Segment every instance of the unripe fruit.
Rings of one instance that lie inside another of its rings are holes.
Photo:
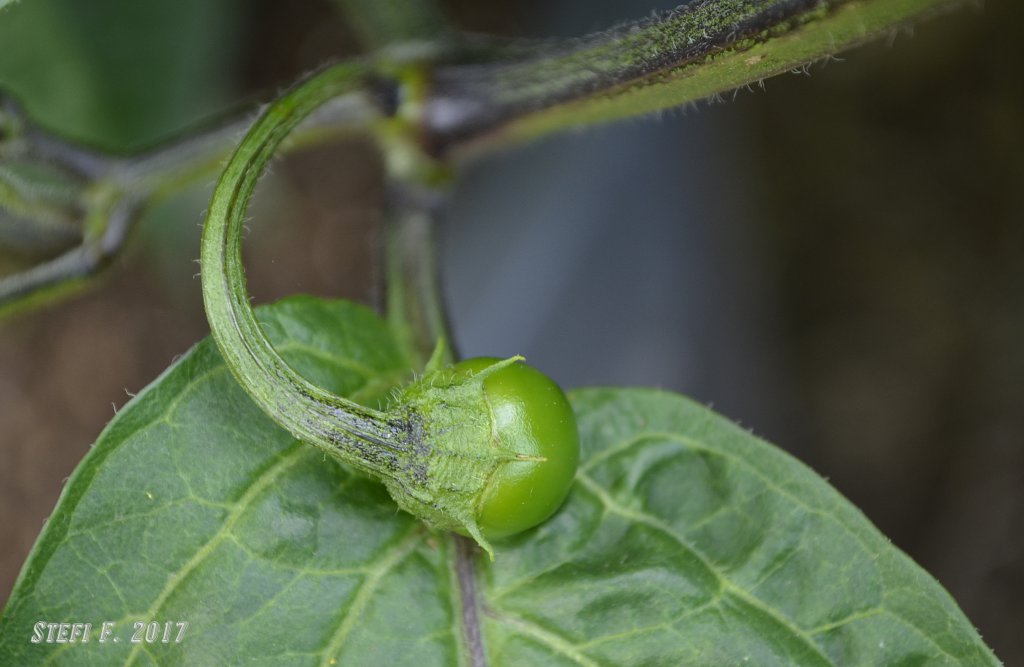
[[[516,363],[500,369],[484,378],[483,387],[491,421],[492,441],[487,445],[499,450],[514,452],[521,457],[498,464],[484,487],[476,506],[476,521],[486,537],[497,538],[521,532],[537,525],[551,516],[563,502],[573,482],[579,457],[579,438],[572,408],[559,386],[543,373],[524,363]],[[482,357],[467,360],[455,365],[454,371],[464,374],[477,373],[496,363],[499,359]]]

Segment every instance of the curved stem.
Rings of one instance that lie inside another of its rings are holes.
[[[411,450],[408,423],[362,406],[315,386],[302,377],[276,353],[257,322],[247,294],[240,247],[243,218],[259,177],[283,140],[304,117],[343,93],[366,88],[370,80],[370,69],[359,63],[334,65],[303,82],[272,104],[251,128],[228,163],[214,193],[203,232],[201,247],[202,285],[204,301],[213,336],[234,376],[264,411],[295,436],[317,446],[358,468],[388,479],[405,466]]]

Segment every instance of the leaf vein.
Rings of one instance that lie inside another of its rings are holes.
[[[610,512],[639,523],[647,525],[665,534],[673,539],[702,563],[718,580],[722,588],[728,593],[765,614],[793,635],[808,651],[810,655],[826,665],[833,665],[832,661],[825,655],[812,638],[785,616],[736,584],[719,568],[672,528],[656,517],[642,511],[634,510],[619,505],[604,488],[585,474],[580,473],[577,478],[596,495]]]
[[[147,611],[142,614],[142,618],[154,618],[168,599],[187,577],[199,567],[205,559],[211,555],[219,544],[229,536],[234,525],[249,508],[260,494],[264,491],[282,474],[298,461],[305,452],[305,445],[297,441],[281,454],[273,464],[256,477],[239,499],[219,530],[173,575],[168,580],[164,588]],[[126,660],[126,664],[130,664],[137,654],[141,644],[136,644]],[[131,615],[119,620],[129,620]]]
[[[321,667],[328,667],[333,664],[332,660],[339,652],[347,639],[359,616],[374,594],[383,578],[395,568],[414,548],[421,541],[423,536],[419,522],[415,522],[411,528],[402,539],[398,541],[380,556],[377,567],[372,569],[359,587],[340,624],[321,654]]]
[[[579,664],[584,667],[600,667],[598,663],[586,656],[577,646],[567,639],[556,633],[541,627],[523,618],[492,610],[488,610],[488,615],[498,622],[515,629],[535,639],[547,647]]]

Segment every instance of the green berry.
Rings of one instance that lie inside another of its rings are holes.
[[[475,510],[477,524],[487,538],[498,538],[515,534],[536,526],[551,516],[562,504],[573,482],[579,458],[579,440],[574,413],[563,392],[555,382],[532,366],[519,362],[502,368],[484,377],[483,388],[491,423],[491,442],[487,445],[497,450],[514,452],[518,458],[502,461],[496,465],[478,499]],[[482,357],[467,360],[455,365],[454,370],[463,375],[475,374],[497,363],[499,359]]]
[[[477,358],[429,372],[401,390],[388,414],[406,426],[403,463],[381,477],[398,506],[441,530],[452,530],[472,537],[494,557],[489,541],[533,528],[553,514],[564,500],[574,478],[579,456],[579,441],[573,411],[558,385],[541,373],[515,357],[509,359]]]

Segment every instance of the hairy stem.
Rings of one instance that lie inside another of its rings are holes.
[[[537,50],[533,56],[504,62],[445,66],[437,70],[422,121],[431,153],[445,155],[521,140],[574,126],[585,126],[680,105],[743,86],[823,58],[955,3],[959,0],[700,0],[682,5],[674,11],[569,42]]]
[[[257,322],[246,290],[240,243],[244,217],[257,182],[282,141],[303,118],[341,94],[368,88],[370,71],[361,64],[334,65],[303,82],[272,104],[250,129],[228,163],[215,190],[205,224],[201,245],[202,287],[205,305],[214,338],[234,376],[263,410],[296,437],[317,446],[353,466],[386,479],[405,466],[409,449],[408,424],[362,406],[313,385],[291,368],[274,350]]]

